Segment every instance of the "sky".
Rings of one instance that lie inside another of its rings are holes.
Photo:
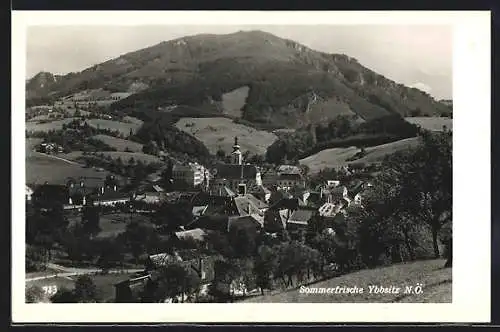
[[[141,26],[45,26],[29,27],[27,31],[27,47],[26,70],[27,78],[32,77],[42,70],[56,74],[66,74],[70,72],[76,72],[129,52],[154,45],[160,42],[201,33],[213,33],[220,34],[231,33],[241,30],[262,30],[298,42],[316,50],[329,53],[342,53],[357,59],[361,64],[399,83],[418,88],[427,92],[438,99],[452,99],[452,27],[432,25],[353,25],[348,26],[330,25],[307,26],[289,25],[260,25],[245,26],[225,25]]]

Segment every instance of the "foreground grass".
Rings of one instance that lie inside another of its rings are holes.
[[[384,303],[391,302],[436,303],[451,302],[451,288],[452,272],[451,268],[444,269],[445,259],[421,261],[404,264],[398,264],[387,267],[363,270],[306,286],[311,292],[313,288],[355,287],[363,289],[363,293],[345,294],[337,294],[333,293],[327,294],[301,293],[299,289],[291,290],[276,294],[253,297],[242,302],[296,303],[336,303],[349,302],[354,303],[369,302]],[[381,294],[369,293],[369,285],[387,287],[393,286],[401,288],[399,294]],[[423,292],[419,294],[403,294],[406,286],[416,287],[419,283],[423,288]]]
[[[93,274],[89,275],[92,279],[97,289],[99,296],[102,300],[102,302],[113,302],[115,295],[115,291],[114,284],[126,280],[134,274],[128,273],[114,273],[112,274]],[[72,276],[70,277],[56,277],[40,280],[26,282],[26,286],[27,288],[35,286],[40,288],[43,290],[44,287],[56,287],[57,291],[59,291],[64,288],[71,290],[75,287],[75,282],[79,276]],[[48,295],[46,300],[48,301]]]

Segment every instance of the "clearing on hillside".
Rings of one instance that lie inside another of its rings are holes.
[[[453,130],[453,119],[449,118],[441,117],[408,117],[404,120],[413,124],[420,125],[424,129],[435,131],[442,131],[444,125],[449,130]]]
[[[246,102],[247,97],[250,89],[248,86],[244,86],[222,95],[222,103],[224,115],[225,114],[232,117],[241,118],[242,116],[242,109]]]
[[[131,130],[135,133],[141,126],[138,122],[134,123],[121,122],[117,121],[100,119],[90,119],[86,122],[91,126],[97,128],[103,129],[116,130],[120,131],[121,134],[128,136]]]
[[[131,152],[142,152],[143,145],[139,143],[124,139],[118,138],[111,136],[99,134],[92,137],[93,138],[101,141],[108,145],[117,149],[117,151],[124,151],[128,148]]]
[[[64,155],[53,156],[33,151],[34,146],[42,141],[41,139],[26,139],[25,148],[26,146],[25,154],[26,166],[25,164],[26,183],[35,184],[42,184],[46,182],[50,184],[65,184],[68,177],[78,178],[83,177],[87,178],[87,182],[89,185],[93,182],[102,182],[107,174],[91,168],[85,168],[75,162],[67,161],[59,158],[71,159]],[[75,153],[82,153],[79,151]]]
[[[316,173],[325,168],[338,168],[344,165],[361,162],[366,163],[381,162],[385,156],[407,148],[415,146],[419,144],[419,139],[414,137],[372,147],[368,147],[365,149],[366,155],[362,158],[350,161],[353,156],[361,150],[355,147],[326,149],[300,160],[299,163],[308,166],[311,174]]]
[[[257,296],[246,299],[241,302],[270,303],[394,303],[401,302],[424,303],[452,303],[452,268],[443,268],[445,259],[437,259],[400,264],[374,269],[363,270],[305,286],[301,289],[295,289],[272,295]],[[320,294],[318,292],[332,288],[338,287],[351,287],[363,288],[363,293],[345,294],[326,293]],[[369,286],[379,286],[388,287],[393,286],[401,288],[398,294],[390,294],[370,293]],[[406,286],[414,287],[422,283],[423,293],[419,294],[403,294]]]
[[[33,121],[27,122],[25,124],[26,128],[25,126],[26,131],[31,132],[47,132],[50,130],[58,130],[62,129],[63,125],[63,124],[67,124],[75,119],[76,118],[64,118],[66,119],[52,121],[50,122],[43,123]]]
[[[182,118],[176,124],[177,128],[184,131],[200,140],[207,147],[211,153],[215,154],[219,148],[223,149],[226,153],[231,153],[234,142],[234,137],[237,136],[243,153],[248,151],[252,154],[265,154],[267,147],[271,145],[277,139],[276,135],[265,131],[259,130],[240,124],[234,123],[231,119],[219,117],[214,118]]]

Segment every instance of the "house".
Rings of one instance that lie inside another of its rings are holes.
[[[318,210],[320,214],[320,216],[325,217],[332,217],[334,216],[342,210],[345,206],[342,204],[336,204],[326,202]]]
[[[241,216],[229,217],[228,219],[227,232],[235,234],[240,230],[251,231],[257,231],[262,228],[264,224],[264,219],[260,220],[253,215],[249,215],[245,216]]]
[[[229,188],[228,187],[224,185],[224,186],[213,187],[208,191],[213,195],[221,196],[226,197],[235,197],[237,194]]]
[[[33,193],[33,189],[27,185],[25,185],[25,200],[27,201],[31,201]]]
[[[206,238],[208,234],[205,230],[198,228],[195,229],[187,230],[174,233],[176,238],[179,240],[188,240],[188,239],[201,242],[205,241]]]
[[[156,204],[160,203],[162,199],[162,195],[160,193],[154,192],[146,192],[144,193],[135,195],[134,200],[137,201],[143,202],[149,204]]]
[[[192,213],[194,215],[192,216],[196,218],[201,216],[204,215],[208,207],[208,205],[203,205],[201,206],[194,206],[192,209]]]
[[[171,264],[178,264],[186,268],[194,271],[199,277],[202,285],[211,283],[214,277],[214,265],[215,257],[206,255],[203,255],[196,250],[179,250],[172,253],[165,253],[150,255],[146,261],[145,265],[146,271],[153,273],[159,269],[169,266]]]
[[[118,283],[114,284],[115,290],[115,303],[135,303],[146,286],[148,282],[150,282],[152,278],[150,273],[145,274],[141,274],[122,281]]]
[[[269,202],[271,195],[271,191],[263,185],[259,185],[261,186],[255,186],[250,188],[248,191],[249,192],[258,199],[263,202],[268,203],[270,203]]]
[[[321,191],[321,195],[323,199],[326,199],[326,202],[331,203],[336,203],[336,204],[340,203],[349,205],[351,200],[348,195],[348,192],[347,187],[343,186],[337,186],[339,187],[329,188],[322,188]]]
[[[362,198],[372,186],[372,184],[368,182],[361,182],[357,184],[350,190],[349,189],[350,198],[353,204],[357,205],[361,205],[362,203]]]
[[[316,216],[318,212],[316,209],[306,208],[299,208],[293,212],[287,222],[287,229],[290,229],[306,227],[312,219]]]
[[[48,143],[44,142],[46,143],[42,143],[37,147],[37,151],[40,152],[48,154],[57,153],[63,153],[64,151],[63,147],[55,143]]]
[[[143,202],[149,204],[158,204],[163,200],[164,196],[162,191],[150,190],[144,190],[146,191],[137,192],[134,196],[134,201]]]
[[[172,171],[172,177],[174,181],[186,183],[190,187],[194,188],[203,185],[208,188],[209,182],[209,172],[204,166],[197,163],[192,163],[182,164],[178,163],[173,166]]]
[[[329,187],[336,187],[340,185],[340,181],[338,180],[327,180],[326,182],[326,186]]]
[[[305,182],[301,174],[299,173],[295,173],[293,174],[280,174],[277,179],[277,185],[279,189],[290,191],[293,187],[305,187]]]
[[[101,189],[93,201],[94,205],[101,206],[113,206],[119,204],[124,204],[130,202],[131,198],[129,193],[125,193],[113,190],[105,190],[102,187]]]
[[[272,187],[277,185],[279,176],[278,172],[275,171],[275,170],[269,169],[271,170],[267,170],[264,174],[261,175],[262,185],[266,187],[267,188],[272,188]]]
[[[299,167],[294,165],[281,165],[277,167],[277,172],[279,175],[284,174],[301,174],[301,171]]]
[[[54,184],[44,184],[38,186],[35,188],[31,197],[33,202],[34,203],[40,206],[52,206],[55,204],[65,205],[69,203],[70,196],[69,195],[68,187],[64,185]]]

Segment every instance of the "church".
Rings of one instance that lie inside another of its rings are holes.
[[[243,158],[237,136],[235,138],[233,147],[233,151],[231,154],[231,164],[222,163],[218,164],[215,169],[214,179],[211,188],[214,193],[226,187],[237,193],[239,195],[245,195],[250,189],[262,186],[261,173],[256,165],[244,164]]]

